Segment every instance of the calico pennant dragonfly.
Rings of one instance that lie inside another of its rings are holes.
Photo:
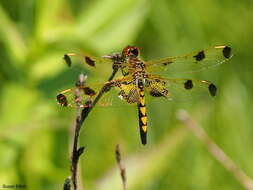
[[[186,55],[164,58],[151,61],[143,61],[140,57],[140,49],[134,46],[128,46],[123,49],[122,53],[118,53],[101,57],[101,58],[96,57],[85,54],[79,55],[83,58],[83,62],[92,67],[94,67],[100,63],[109,63],[114,67],[118,67],[122,72],[122,77],[107,82],[103,85],[109,88],[115,88],[119,90],[118,94],[121,99],[130,104],[136,104],[138,109],[139,126],[141,141],[144,146],[147,142],[147,131],[148,123],[145,99],[145,95],[148,94],[154,97],[162,97],[169,100],[180,99],[182,94],[185,96],[190,96],[193,94],[207,93],[211,96],[215,96],[217,91],[216,85],[206,80],[199,80],[176,78],[168,78],[152,73],[152,68],[158,68],[160,69],[174,72],[175,68],[179,67],[182,72],[186,68],[190,68],[191,71],[197,71],[224,63],[226,61],[232,57],[231,47],[227,46],[221,45],[198,51]],[[60,93],[57,97],[57,102],[63,106],[71,106],[71,100],[73,103],[73,89],[69,89]],[[84,86],[83,91],[84,95],[92,99],[96,93],[90,86]],[[70,57],[77,54],[70,53],[65,55],[64,59],[69,66],[71,66],[72,62]],[[84,108],[88,104],[83,104]]]

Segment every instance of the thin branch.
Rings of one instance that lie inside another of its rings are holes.
[[[121,157],[120,148],[118,144],[116,146],[115,153],[116,159],[120,172],[122,182],[123,186],[123,190],[124,190],[128,189],[126,187],[126,171],[121,161]]]
[[[74,190],[77,190],[78,185],[77,184],[77,171],[78,161],[80,156],[83,152],[84,151],[84,147],[82,147],[78,148],[78,139],[80,131],[81,125],[81,104],[82,100],[81,93],[81,87],[85,85],[84,84],[86,79],[83,74],[81,74],[78,81],[77,80],[76,87],[77,87],[75,91],[75,100],[76,104],[77,114],[75,126],[74,136],[74,140],[72,152],[71,168],[72,174],[72,180],[74,188]]]
[[[250,177],[246,175],[244,171],[240,169],[232,159],[213,141],[203,129],[199,126],[197,122],[192,119],[186,111],[183,110],[178,112],[178,119],[182,121],[186,127],[192,131],[197,138],[199,138],[202,143],[206,145],[208,150],[215,159],[225,168],[230,172],[245,189],[249,190],[253,190],[253,181]]]
[[[80,147],[78,148],[79,137],[81,128],[84,122],[88,116],[90,112],[97,103],[102,96],[106,91],[106,86],[102,87],[95,99],[92,103],[92,106],[88,106],[81,109],[81,101],[82,103],[81,96],[81,88],[77,88],[84,86],[85,78],[85,77],[81,75],[76,85],[77,86],[75,94],[76,103],[77,107],[77,115],[75,125],[74,137],[74,141],[72,150],[71,163],[71,169],[72,177],[71,177],[74,189],[74,190],[78,190],[77,175],[77,171],[79,158],[83,152],[85,148],[86,147]],[[113,68],[113,71],[111,75],[108,80],[109,81],[113,79],[116,74],[118,70],[118,68]]]

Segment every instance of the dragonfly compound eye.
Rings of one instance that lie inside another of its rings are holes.
[[[139,53],[139,49],[137,47],[133,46],[126,46],[128,47],[124,48],[123,52],[122,52],[124,56],[131,57],[138,57]]]
[[[130,51],[130,55],[134,55],[132,56],[137,57],[139,54],[139,49],[135,47],[132,48],[128,51]]]

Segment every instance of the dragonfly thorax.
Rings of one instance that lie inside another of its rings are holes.
[[[130,57],[126,59],[127,65],[128,68],[130,73],[133,73],[137,71],[144,71],[145,69],[145,63],[141,60],[136,57]]]

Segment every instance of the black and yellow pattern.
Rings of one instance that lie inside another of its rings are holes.
[[[145,102],[145,97],[144,90],[143,88],[139,88],[139,92],[140,98],[139,96],[138,111],[139,121],[140,135],[142,144],[145,145],[147,142],[147,114]]]
[[[203,95],[208,94],[215,97],[218,88],[212,83],[206,80],[202,80],[178,78],[166,78],[160,75],[155,75],[154,72],[162,71],[166,70],[167,74],[171,73],[188,72],[194,72],[221,64],[228,60],[232,57],[232,49],[227,46],[221,45],[208,48],[203,50],[197,51],[184,55],[164,58],[150,61],[144,61],[139,58],[140,53],[139,48],[132,46],[128,46],[120,53],[104,56],[100,58],[88,55],[89,54],[80,54],[83,62],[89,66],[94,68],[101,63],[109,63],[113,68],[117,68],[121,70],[123,77],[113,80],[108,81],[106,84],[102,84],[102,86],[107,85],[109,90],[113,87],[119,90],[118,96],[129,104],[137,104],[138,112],[139,125],[141,141],[143,145],[147,144],[147,113],[145,101],[145,95],[144,90],[153,97],[158,98],[160,97],[169,100],[180,100],[178,101],[194,98],[194,96],[199,98]],[[73,105],[69,94],[73,94],[74,89],[69,89],[62,92],[57,97],[57,102],[63,106],[68,106]],[[88,87],[83,87],[83,95],[90,100],[95,97],[94,85],[93,84],[92,89]],[[78,54],[71,53],[64,55],[64,59],[68,66],[72,65],[70,57]],[[83,107],[87,106],[87,101],[82,103]],[[105,95],[110,93],[107,92]]]

